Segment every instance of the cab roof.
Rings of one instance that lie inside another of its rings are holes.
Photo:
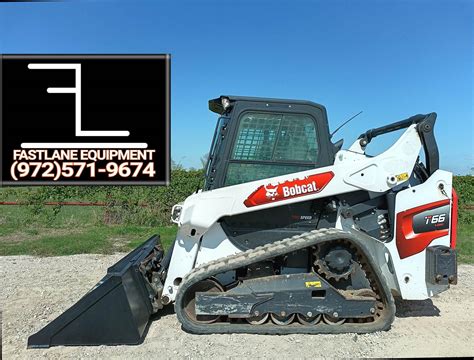
[[[226,112],[222,104],[222,98],[228,98],[231,104],[238,101],[240,101],[270,103],[293,104],[306,105],[318,108],[326,115],[326,109],[323,105],[319,104],[309,101],[303,100],[281,99],[270,98],[250,97],[240,96],[226,95],[222,95],[218,98],[209,100],[209,108],[212,112],[223,115]]]

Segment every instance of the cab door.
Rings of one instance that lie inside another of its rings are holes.
[[[325,111],[307,104],[298,104],[242,101],[237,103],[232,111],[227,143],[225,160],[220,165],[224,168],[218,181],[221,186],[229,186],[306,170],[331,165],[334,160],[334,147],[330,141]]]

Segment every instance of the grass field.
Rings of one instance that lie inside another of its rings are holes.
[[[52,221],[49,212],[53,212],[51,208],[45,209],[45,213],[33,216],[28,208],[24,206],[0,206],[0,255],[17,255],[24,254],[44,256],[67,255],[85,253],[102,253],[127,252],[136,247],[154,234],[160,234],[163,245],[168,248],[176,236],[177,226],[150,227],[146,226],[118,225],[103,225],[104,208],[96,207],[64,207]]]
[[[105,254],[119,252],[127,252],[135,248],[154,234],[160,234],[163,245],[167,249],[175,238],[177,229],[174,225],[157,227],[125,225],[104,225],[104,207],[63,207],[56,216],[52,216],[53,209],[49,207],[34,215],[27,206],[0,206],[0,256],[25,254],[43,256],[67,255],[85,253],[100,253]],[[460,262],[469,263],[474,263],[474,224],[459,224],[457,246]]]
[[[474,263],[474,224],[460,224],[458,229],[457,242],[458,261],[464,263]]]

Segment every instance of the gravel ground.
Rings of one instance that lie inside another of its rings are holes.
[[[122,256],[85,255],[41,258],[26,256],[0,257],[0,304],[2,311],[3,355],[5,359],[18,358],[148,358],[152,357],[167,358],[264,358],[289,357],[298,358],[321,357],[395,357],[474,356],[473,336],[474,314],[474,265],[459,265],[459,285],[431,300],[397,303],[397,317],[390,331],[361,335],[350,334],[336,335],[293,335],[277,336],[240,334],[220,335],[191,335],[182,330],[172,310],[168,310],[160,319],[153,322],[143,343],[137,346],[59,347],[48,349],[25,349],[28,336],[37,331],[74,303],[104,275],[107,267],[117,261]]]

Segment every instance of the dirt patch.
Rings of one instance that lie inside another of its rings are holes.
[[[474,265],[463,265],[459,266],[459,284],[430,300],[403,302],[398,302],[396,319],[390,331],[361,335],[352,334],[334,335],[292,335],[278,336],[237,334],[215,335],[192,335],[183,331],[170,306],[159,319],[152,322],[143,344],[135,346],[60,347],[26,350],[27,337],[37,331],[74,303],[105,274],[106,268],[118,260],[121,255],[73,255],[75,256],[42,258],[23,256],[0,257],[0,304],[3,311],[3,355],[7,358],[137,358],[208,358],[212,359],[235,358],[265,358],[371,357],[470,356],[474,355],[472,344],[474,337],[474,306],[472,300],[474,296]]]
[[[122,251],[127,248],[127,246],[130,240],[130,237],[123,236],[119,237],[115,236],[116,237],[112,237],[108,238],[112,247],[111,253],[114,253]]]
[[[10,243],[19,242],[17,243],[23,242],[26,240],[37,240],[42,238],[46,236],[50,237],[59,236],[65,236],[73,234],[81,233],[82,231],[81,229],[69,228],[38,228],[38,229],[16,232],[6,235],[0,237],[0,242],[6,242]]]

